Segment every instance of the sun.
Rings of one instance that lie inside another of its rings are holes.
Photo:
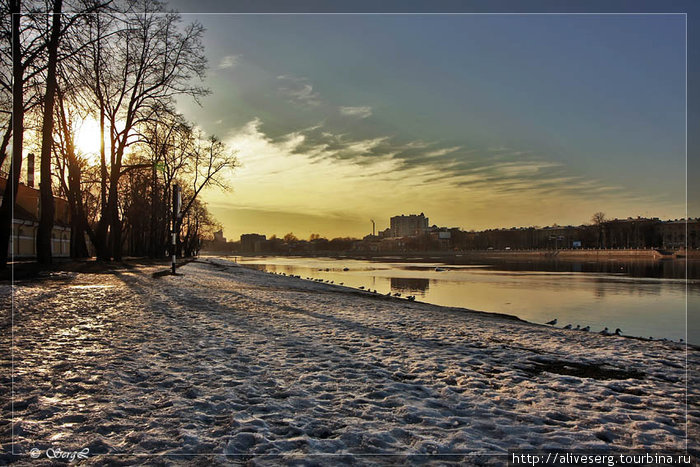
[[[86,118],[76,125],[75,137],[74,137],[76,152],[77,154],[90,159],[97,159],[99,155],[101,146],[100,133],[100,124],[94,119],[90,118]]]

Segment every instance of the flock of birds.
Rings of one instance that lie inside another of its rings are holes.
[[[590,326],[581,327],[578,323],[574,329],[573,324],[568,324],[562,328],[565,329],[574,330],[588,332],[591,330]],[[613,332],[609,331],[608,326],[598,333],[604,335],[613,335],[622,336],[622,331],[619,327]],[[558,320],[556,318],[544,324],[554,326],[557,324]]]
[[[566,324],[568,325],[563,326],[563,329],[571,330],[588,332],[591,330],[590,326],[581,327],[578,323],[575,328],[570,324]],[[607,336],[615,335],[618,336],[622,336],[622,331],[620,328],[616,328],[614,332],[609,331],[608,326],[598,333]],[[556,318],[544,324],[554,326],[557,324],[558,320]],[[658,339],[658,340],[666,342],[670,339],[665,338]],[[652,336],[648,336],[648,340],[655,340]],[[678,342],[684,342],[682,338]]]
[[[310,281],[332,285],[336,285],[343,286],[345,282],[338,282],[337,284],[332,280],[326,280],[317,278],[309,277],[305,277],[303,278],[299,275],[288,274],[283,272],[277,272],[267,271],[271,274],[279,275],[301,279],[309,280]],[[358,289],[372,294],[382,295],[388,297],[402,298],[402,294],[398,292],[392,294],[391,291],[385,294],[381,294],[375,289],[365,288],[365,286],[359,286]],[[415,301],[416,298],[415,295],[407,295],[405,298],[409,301]],[[329,267],[324,269],[318,269],[318,271],[330,271]],[[343,271],[348,271],[348,268],[343,268]]]

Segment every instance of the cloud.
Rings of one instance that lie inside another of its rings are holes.
[[[238,63],[240,56],[241,55],[227,55],[222,58],[219,63],[217,68],[220,69],[229,69],[234,67]]]
[[[359,106],[355,107],[347,106],[341,106],[339,109],[340,113],[345,116],[356,117],[362,119],[370,117],[372,114],[372,108],[369,106]]]
[[[388,136],[354,138],[346,134],[338,134],[318,124],[276,137],[266,134],[261,119],[255,119],[231,132],[225,140],[236,152],[242,166],[230,176],[235,194],[211,194],[206,201],[233,208],[313,214],[315,220],[299,219],[294,228],[295,234],[308,235],[298,227],[307,222],[310,230],[327,235],[359,235],[349,223],[338,220],[338,213],[341,209],[347,219],[386,219],[397,214],[424,211],[437,225],[456,225],[467,229],[519,225],[546,225],[555,222],[562,224],[586,222],[593,211],[631,212],[642,204],[650,210],[668,205],[668,200],[657,199],[570,173],[565,166],[523,152],[505,148],[475,150],[455,146],[435,149],[435,143],[413,142],[397,143]],[[285,233],[284,228],[263,216],[259,231]],[[237,230],[236,221],[232,218],[229,229]],[[226,227],[228,219],[220,219]],[[328,220],[324,229],[323,218]]]
[[[432,151],[425,153],[425,157],[439,157],[452,153],[461,149],[462,148],[458,146],[454,146],[456,147],[445,148]]]
[[[307,78],[288,75],[280,75],[276,78],[283,83],[279,90],[290,99],[290,101],[310,106],[318,106],[321,102],[319,94],[313,90],[313,86],[309,82]]]

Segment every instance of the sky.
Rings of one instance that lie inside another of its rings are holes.
[[[467,229],[587,223],[597,210],[611,217],[645,216],[678,219],[686,214],[686,16],[682,14],[648,15],[496,14],[265,14],[185,14],[184,21],[200,21],[207,29],[204,43],[209,62],[207,85],[213,93],[198,105],[183,99],[177,104],[186,117],[211,134],[221,137],[236,152],[241,166],[227,176],[232,190],[206,192],[205,198],[229,240],[250,232],[281,236],[290,231],[303,239],[314,232],[328,237],[365,235],[371,232],[373,218],[379,230],[388,227],[390,216],[424,212],[432,224]],[[181,12],[193,11],[189,6],[172,2]]]

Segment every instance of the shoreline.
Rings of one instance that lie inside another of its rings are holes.
[[[25,455],[32,448],[91,452],[84,465],[99,465],[116,453],[127,463],[146,464],[162,460],[183,461],[195,454],[209,464],[226,465],[243,459],[269,466],[340,455],[343,462],[382,463],[371,456],[390,455],[404,459],[433,457],[446,465],[461,465],[476,454],[486,460],[514,449],[589,449],[616,452],[634,449],[683,450],[686,432],[685,391],[685,347],[662,341],[644,341],[558,329],[488,313],[401,300],[379,300],[370,294],[258,271],[225,260],[211,259],[186,264],[179,275],[154,277],[162,265],[141,266],[102,274],[76,272],[15,285],[14,371],[15,423],[0,422],[3,440],[13,426],[16,451]],[[691,452],[697,455],[700,413],[692,404],[688,414]],[[690,401],[700,397],[697,374],[690,373]],[[9,348],[4,348],[0,365],[10,372]],[[690,365],[698,368],[700,351],[689,350]],[[28,457],[2,457],[2,461],[23,461]],[[3,330],[9,326],[9,316],[3,315]],[[4,390],[9,378],[0,380]]]
[[[434,264],[444,266],[467,266],[482,265],[495,269],[510,271],[578,272],[608,274],[619,272],[619,267],[624,267],[628,278],[642,278],[686,280],[692,284],[700,284],[700,261],[686,258],[664,259],[649,257],[599,257],[581,258],[551,257],[538,253],[534,255],[521,255],[518,251],[510,252],[485,253],[481,255],[445,255],[417,254],[395,255],[336,255],[324,253],[315,254],[274,254],[270,253],[242,254],[218,254],[214,252],[203,252],[202,256],[220,257],[235,260],[239,258],[291,258],[306,259],[355,260],[377,263],[413,263]]]
[[[338,293],[350,294],[372,299],[381,300],[392,300],[398,303],[415,303],[457,312],[480,314],[502,318],[502,319],[515,321],[537,326],[542,326],[549,329],[559,329],[563,331],[584,332],[580,330],[559,328],[536,322],[526,320],[514,314],[481,310],[477,310],[464,307],[459,307],[435,304],[418,300],[409,301],[402,297],[389,296],[382,294],[372,293],[366,290],[362,290],[343,285],[322,283],[325,285],[336,288]],[[639,336],[621,334],[616,336],[623,338],[649,342],[663,342],[680,346],[685,348],[686,344],[689,349],[700,350],[700,344],[695,344],[683,342],[678,342],[666,339],[651,339]],[[314,282],[314,281],[295,276],[262,271],[248,264],[242,263],[235,263],[239,266],[249,270],[261,272],[283,278],[307,282]],[[616,335],[613,334],[605,335],[591,331],[590,334],[597,334],[603,337],[612,337]]]
[[[365,251],[350,252],[346,251],[338,252],[324,251],[316,253],[312,252],[228,252],[212,250],[201,251],[203,255],[255,257],[256,256],[291,256],[341,258],[371,260],[385,260],[408,261],[420,259],[428,259],[460,261],[479,260],[529,260],[552,261],[578,261],[639,260],[652,260],[656,261],[675,260],[700,260],[700,250],[690,250],[679,252],[666,252],[662,255],[663,250],[659,249],[561,249],[557,250],[466,250],[457,252],[451,251],[401,252],[385,252],[381,253]]]

